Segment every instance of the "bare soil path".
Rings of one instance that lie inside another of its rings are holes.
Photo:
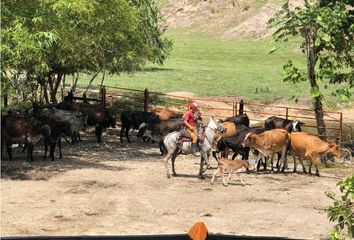
[[[148,144],[134,138],[132,144],[120,143],[118,137],[118,130],[109,129],[102,144],[96,143],[91,132],[83,136],[83,143],[73,146],[64,143],[64,159],[53,162],[43,162],[40,157],[42,152],[35,152],[36,159],[34,163],[23,162],[24,156],[18,148],[15,153],[16,159],[11,162],[6,160],[1,162],[1,236],[70,235],[184,233],[197,221],[204,221],[210,232],[241,235],[261,235],[319,239],[326,237],[332,226],[327,219],[325,209],[333,202],[324,195],[326,191],[338,192],[336,186],[339,179],[354,173],[353,168],[332,168],[320,169],[322,177],[316,177],[299,174],[272,174],[268,173],[241,175],[248,185],[242,187],[236,177],[232,178],[228,187],[222,186],[219,177],[214,185],[210,185],[211,175],[216,170],[207,170],[205,181],[197,178],[199,158],[179,156],[176,161],[176,170],[180,175],[170,179],[166,179],[164,167],[157,145]],[[37,151],[43,146],[36,146]],[[212,161],[214,168],[217,162]]]

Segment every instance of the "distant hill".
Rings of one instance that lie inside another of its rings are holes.
[[[185,32],[190,33],[196,32],[211,35],[228,40],[250,38],[265,38],[271,35],[271,31],[267,27],[268,20],[280,9],[283,1],[279,0],[160,0],[162,12],[166,19],[166,22],[169,28],[175,30],[181,29]],[[294,6],[301,4],[302,0],[294,0],[290,2]]]

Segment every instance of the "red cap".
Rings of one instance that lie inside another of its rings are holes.
[[[190,109],[194,109],[198,108],[198,104],[194,102],[192,103],[191,103],[189,107]]]

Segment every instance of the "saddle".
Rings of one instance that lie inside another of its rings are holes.
[[[184,128],[179,131],[179,139],[177,139],[181,142],[192,142],[192,138],[188,131]],[[205,126],[201,125],[202,126],[197,126],[197,131],[198,143],[204,141],[206,136],[205,135]]]

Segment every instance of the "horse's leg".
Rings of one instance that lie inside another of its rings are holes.
[[[207,170],[203,170],[204,161],[205,161],[203,156],[201,156],[200,164],[199,177],[200,179],[204,179],[205,177],[204,178],[203,173]],[[205,153],[202,155],[207,155]]]
[[[171,155],[167,153],[165,157],[164,158],[164,162],[166,174],[167,178],[170,178],[171,177],[169,172],[168,165],[168,161]]]
[[[218,160],[217,159],[216,152],[217,151],[212,151],[212,155],[217,162]]]
[[[172,166],[172,174],[173,176],[177,176],[177,173],[175,171],[175,162],[177,155],[177,154],[178,153],[174,152],[171,158]]]

